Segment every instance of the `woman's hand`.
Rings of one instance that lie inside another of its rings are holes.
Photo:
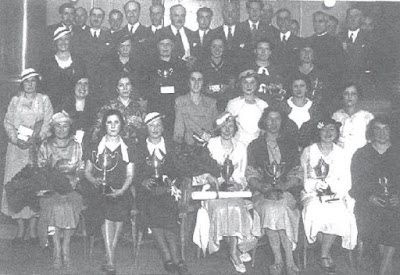
[[[320,192],[321,192],[327,189],[329,186],[326,182],[322,181],[318,181],[315,186],[316,190]]]
[[[151,191],[153,190],[156,185],[156,183],[155,179],[151,178],[149,178],[147,179],[142,182],[142,186],[143,186],[147,189]]]
[[[123,195],[124,191],[123,189],[114,189],[111,187],[110,187],[112,192],[106,195],[107,196],[113,198],[115,198],[119,196]]]
[[[94,184],[96,188],[100,188],[99,187],[104,185],[107,183],[101,178],[95,178],[94,180]]]
[[[381,207],[385,207],[385,203],[384,200],[383,200],[377,196],[373,195],[372,194],[369,198],[369,202],[375,206]]]
[[[208,175],[207,178],[206,178],[211,187],[216,188],[214,189],[219,190],[219,184],[217,179],[211,175]]]
[[[202,136],[201,134],[201,139],[202,139],[207,142],[210,140],[211,136],[212,135],[207,132],[203,132]]]
[[[398,206],[400,202],[398,195],[392,195],[389,200],[391,206]]]

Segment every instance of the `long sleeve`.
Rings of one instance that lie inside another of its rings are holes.
[[[312,169],[310,163],[310,147],[306,147],[308,148],[305,148],[301,156],[301,164],[303,168],[304,174],[304,191],[307,193],[316,193],[317,191],[315,187],[315,186],[318,181],[318,180],[311,177],[310,173],[310,169]]]
[[[14,124],[13,123],[16,111],[17,99],[17,97],[13,97],[10,102],[8,106],[7,112],[5,116],[4,123],[4,127],[6,131],[8,137],[12,143],[16,144],[17,142],[17,130]]]
[[[43,140],[51,135],[50,127],[51,129],[50,122],[53,115],[53,108],[50,100],[48,96],[47,95],[43,95],[43,111],[44,115],[43,118],[43,124],[41,128],[40,134],[39,134],[42,140]]]
[[[178,97],[177,100],[175,102],[175,115],[174,134],[174,141],[179,143],[183,141],[184,137],[185,128],[184,117],[182,110],[182,106],[179,104],[180,102]]]

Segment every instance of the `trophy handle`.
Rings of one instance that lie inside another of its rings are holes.
[[[99,171],[102,171],[103,169],[97,165],[98,160],[97,153],[96,151],[92,151],[92,162],[95,169]]]

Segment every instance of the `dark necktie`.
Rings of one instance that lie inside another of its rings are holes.
[[[285,43],[287,42],[286,36],[284,33],[282,37],[282,42]]]
[[[257,30],[257,25],[253,23],[252,26],[252,32],[251,30],[252,33],[253,38],[256,34]]]
[[[130,34],[134,34],[134,26],[131,26],[130,32],[132,33]]]
[[[354,35],[352,32],[349,37],[349,42],[354,43]]]
[[[232,28],[230,25],[228,28],[228,39],[227,37],[228,44],[231,43],[233,39]]]
[[[181,35],[179,30],[178,29],[176,36],[177,47],[177,51],[178,57],[183,57],[185,54],[185,52],[182,39]]]

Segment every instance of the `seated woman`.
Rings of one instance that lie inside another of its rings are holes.
[[[208,213],[210,224],[208,247],[210,254],[219,250],[220,242],[223,238],[228,242],[230,259],[234,266],[237,272],[246,273],[246,268],[243,262],[250,261],[250,254],[242,252],[250,250],[256,241],[255,236],[260,236],[258,228],[253,229],[253,220],[248,210],[250,202],[240,198],[230,198],[228,199],[204,200],[204,206]],[[209,140],[207,147],[207,154],[216,161],[210,171],[211,174],[205,174],[208,183],[219,186],[220,191],[225,184],[229,191],[243,191],[248,186],[245,177],[245,170],[247,165],[246,148],[243,144],[235,140],[233,137],[237,128],[234,117],[227,113],[223,113],[216,121],[216,127],[220,130],[220,135]],[[231,175],[223,175],[223,171],[226,165],[230,165],[233,170]],[[229,176],[228,183],[224,180]]]
[[[187,266],[180,256],[176,232],[178,227],[178,208],[177,197],[173,196],[175,189],[171,185],[174,180],[178,178],[174,155],[174,146],[168,139],[164,139],[163,134],[163,126],[162,115],[156,112],[152,112],[146,116],[144,122],[147,127],[148,137],[146,140],[138,143],[138,150],[139,154],[137,168],[137,206],[140,213],[140,223],[145,228],[150,228],[155,239],[161,251],[165,269],[169,272],[177,272],[181,275],[188,274]],[[159,169],[155,169],[152,163],[155,161],[162,163]]]
[[[94,125],[92,126],[90,139],[91,143],[95,142],[102,138],[101,135],[102,123],[105,113],[112,109],[116,109],[123,115],[124,121],[124,126],[121,130],[120,136],[125,139],[126,142],[131,143],[135,143],[144,136],[140,130],[142,126],[144,116],[146,114],[142,107],[138,102],[136,98],[132,97],[134,88],[129,77],[125,74],[121,75],[116,84],[117,97],[101,107],[95,119]]]
[[[331,248],[334,241],[337,236],[342,237],[342,248],[353,250],[357,242],[357,228],[355,218],[353,211],[354,205],[354,200],[348,195],[351,185],[349,166],[346,162],[345,153],[342,148],[335,144],[338,137],[340,124],[332,119],[327,117],[318,121],[317,127],[317,133],[319,141],[304,149],[301,159],[301,163],[304,170],[304,190],[302,196],[302,202],[304,206],[302,214],[305,232],[309,243],[313,243],[318,239],[321,243],[321,260],[320,264],[323,269],[330,273],[335,272],[335,266],[331,254]]]
[[[292,96],[278,105],[288,114],[289,122],[286,126],[286,130],[289,134],[293,135],[293,139],[297,141],[299,149],[301,150],[310,145],[316,124],[316,123],[322,116],[322,114],[318,104],[310,100],[307,96],[311,84],[309,79],[300,74],[292,76],[291,85]]]
[[[199,60],[198,66],[200,70],[204,75],[205,94],[217,100],[217,106],[218,112],[223,112],[225,109],[228,101],[233,98],[235,79],[236,75],[238,74],[237,67],[231,59],[225,55],[225,39],[218,37],[213,37],[209,47],[209,57],[203,60]]]
[[[186,95],[180,96],[175,100],[175,112],[174,141],[180,143],[185,143],[192,146],[196,141],[193,136],[194,135],[202,140],[207,141],[209,140],[213,124],[217,114],[216,100],[212,98],[202,95],[204,81],[202,72],[194,71],[190,74],[189,81],[190,92]]]
[[[55,229],[53,237],[54,250],[53,254],[54,260],[53,264],[56,269],[60,269],[63,265],[66,267],[71,267],[70,246],[70,239],[79,223],[81,212],[84,208],[82,197],[78,192],[74,191],[76,189],[81,177],[83,177],[84,165],[82,158],[82,148],[80,144],[74,140],[71,134],[72,123],[68,114],[64,112],[60,112],[53,115],[51,123],[54,137],[46,140],[40,146],[38,158],[38,163],[40,167],[48,166],[55,169],[67,178],[65,180],[57,178],[53,179],[57,182],[51,182],[54,186],[55,194],[49,197],[43,197],[40,201],[41,210],[38,227],[39,231],[40,242],[42,246],[47,246],[47,239],[48,227],[52,227]],[[62,186],[62,184],[66,182],[66,186]]]
[[[355,209],[355,213],[359,230],[359,241],[360,259],[361,261],[364,242],[371,247],[378,246],[381,258],[380,261],[379,275],[389,274],[393,274],[392,258],[396,250],[400,245],[400,210],[399,206],[400,178],[400,149],[399,144],[394,143],[392,132],[392,124],[387,117],[376,117],[369,123],[366,137],[372,141],[357,151],[353,157],[351,166],[352,182],[352,188],[349,193],[356,200]]]
[[[258,121],[264,110],[268,106],[267,102],[257,98],[256,91],[258,87],[258,83],[255,70],[246,70],[239,75],[239,81],[241,90],[243,94],[242,96],[230,100],[227,105],[226,111],[237,117],[236,120],[238,130],[235,135],[235,139],[243,143],[247,146],[250,142],[258,137],[260,132],[258,125]]]
[[[367,144],[367,140],[365,135],[368,123],[373,119],[373,114],[360,108],[359,103],[359,97],[361,96],[358,87],[352,82],[345,84],[343,92],[343,98],[344,108],[336,111],[331,118],[341,123],[340,134],[338,144],[340,146],[344,149],[350,159],[357,150]]]
[[[116,270],[116,264],[115,253],[119,237],[122,230],[123,222],[129,220],[130,211],[132,208],[132,193],[130,188],[134,175],[134,164],[136,160],[136,156],[133,152],[132,148],[128,147],[120,135],[125,123],[121,112],[117,110],[109,110],[105,112],[102,121],[102,132],[105,133],[94,148],[88,152],[86,161],[85,176],[88,181],[96,187],[98,196],[100,196],[100,205],[94,205],[89,203],[88,208],[98,207],[101,211],[100,212],[101,227],[106,251],[106,263],[102,266],[102,270],[115,274]],[[104,158],[111,160],[109,170],[104,177],[102,164]],[[94,211],[90,213],[99,213]]]
[[[296,144],[293,140],[281,134],[281,130],[285,123],[285,116],[279,109],[272,107],[268,107],[264,111],[259,121],[259,127],[266,132],[248,145],[248,166],[246,170],[246,175],[247,181],[250,187],[254,192],[253,200],[255,209],[261,217],[261,228],[267,236],[271,245],[274,255],[275,263],[269,267],[270,274],[282,274],[284,262],[282,258],[281,245],[284,248],[286,261],[286,274],[298,274],[299,268],[295,265],[292,252],[296,247],[298,236],[298,228],[300,217],[300,213],[296,206],[296,201],[291,193],[287,191],[301,184],[299,173],[299,156]],[[273,175],[273,165],[275,165],[277,173]]]

